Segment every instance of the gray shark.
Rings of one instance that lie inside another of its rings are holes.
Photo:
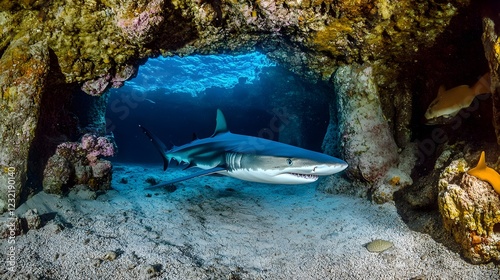
[[[182,164],[187,164],[186,168],[197,167],[203,169],[189,175],[175,179],[150,187],[154,188],[161,187],[200,176],[212,174],[220,174],[252,182],[275,184],[302,184],[314,182],[321,176],[325,176],[340,172],[349,166],[345,161],[322,153],[312,151],[286,144],[261,138],[230,133],[223,114],[218,108],[217,113],[215,131],[211,137],[200,139],[194,137],[193,141],[187,144],[167,150],[165,145],[154,135],[141,125],[140,127],[161,154],[164,162],[164,171],[172,160]]]

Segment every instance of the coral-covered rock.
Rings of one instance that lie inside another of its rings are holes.
[[[495,26],[493,21],[486,17],[483,21],[483,27],[484,31],[482,39],[485,51],[486,57],[489,63],[490,72],[491,76],[491,81],[493,112],[493,119],[492,121],[495,128],[497,138],[497,142],[500,146],[500,39],[495,32]]]
[[[86,134],[82,137],[81,142],[66,142],[59,145],[55,153],[49,160],[45,168],[43,183],[44,190],[49,193],[62,194],[66,193],[72,186],[79,184],[86,184],[93,190],[106,190],[111,187],[112,165],[110,161],[102,160],[101,157],[109,157],[114,155],[115,149],[115,145],[109,138],[100,136],[100,137],[90,134]]]
[[[87,183],[90,189],[95,190],[107,190],[111,188],[112,170],[112,165],[110,161],[100,159],[91,166],[92,170],[92,176]]]
[[[126,65],[118,69],[118,70],[115,75],[111,80],[112,86],[114,88],[119,88],[119,87],[123,86],[125,81],[132,78],[136,75],[137,71],[136,67],[132,65]]]
[[[41,227],[42,221],[37,209],[29,209],[24,213],[23,217],[26,222],[26,224],[27,230],[37,229]]]
[[[344,151],[344,158],[349,164],[348,171],[353,177],[374,183],[385,176],[386,172],[398,163],[398,149],[382,111],[376,84],[374,80],[372,68],[368,66],[353,66],[342,66],[336,72],[334,80],[335,88],[338,98],[338,114],[340,141]]]
[[[88,165],[83,165],[83,162],[80,161],[76,163],[74,167],[75,171],[75,178],[76,184],[84,184],[89,181],[89,180],[92,176],[92,167]]]
[[[160,0],[146,1],[127,0],[113,1],[88,1],[83,4],[78,1],[66,1],[56,0],[44,5],[21,5],[1,4],[4,31],[0,41],[0,50],[6,47],[13,38],[32,33],[37,41],[46,40],[59,62],[61,71],[68,83],[94,80],[114,72],[131,61],[161,52],[165,54],[189,54],[195,52],[203,53],[252,49],[258,45],[276,59],[307,75],[311,72],[328,80],[339,62],[367,61],[395,57],[402,57],[423,47],[431,45],[461,8],[469,4],[469,0],[434,1],[430,2],[420,1],[321,1],[227,1],[203,2],[187,0],[171,1]]]
[[[443,218],[445,228],[452,233],[455,240],[461,245],[464,256],[474,263],[482,263],[500,260],[500,197],[487,182],[482,181],[466,173],[468,168],[465,160],[461,159],[454,161],[441,173],[439,183],[439,195],[438,200],[439,210]]]
[[[335,142],[339,142],[343,152],[343,158],[349,163],[348,174],[357,181],[368,182],[368,188],[372,190],[372,200],[377,203],[384,203],[392,200],[395,192],[413,184],[413,180],[410,176],[416,160],[415,154],[416,146],[406,142],[406,147],[399,155],[397,146],[386,118],[382,111],[378,88],[375,82],[375,76],[372,66],[341,66],[335,74],[334,81],[335,91],[337,98],[337,108],[329,111],[337,111],[338,129],[331,123],[326,137],[332,137],[330,141],[326,139],[323,144],[326,152],[335,154],[335,152],[327,149],[337,150]],[[332,136],[332,131],[338,131],[338,136]]]
[[[70,181],[74,173],[73,168],[69,160],[63,156],[58,154],[54,154],[48,161],[44,171],[43,186],[44,191],[48,193],[56,194],[60,195],[67,191],[69,187]]]
[[[162,15],[163,11],[164,0],[155,0],[151,1],[147,1],[139,10],[132,14],[128,11],[123,9],[118,10],[116,25],[120,28],[127,38],[137,42],[146,43],[151,42],[153,33],[164,19]]]
[[[390,168],[383,177],[380,178],[373,186],[372,200],[375,202],[380,204],[394,200],[394,193],[410,186],[413,184],[413,180],[410,176],[416,161],[415,151],[417,146],[413,144],[408,144],[404,150],[399,155],[399,163],[395,166]]]
[[[99,137],[89,134],[87,134],[82,137],[81,146],[87,153],[86,157],[91,165],[96,164],[98,157],[109,157],[114,155],[114,144],[105,137]]]
[[[90,95],[95,96],[99,96],[104,93],[106,89],[110,86],[111,75],[107,74],[94,80],[92,80],[84,82],[81,88],[84,92]]]
[[[11,240],[22,233],[22,219],[16,216],[12,217],[8,218],[10,219],[1,219],[0,222],[0,239],[11,239]]]
[[[2,54],[0,61],[0,166],[0,214],[7,208],[8,183],[9,179],[15,187],[16,206],[19,202],[27,174],[29,150],[34,138],[40,110],[40,101],[49,67],[49,52],[46,42],[34,43],[31,37],[27,35],[18,37],[10,42]],[[15,172],[5,172],[10,169]]]

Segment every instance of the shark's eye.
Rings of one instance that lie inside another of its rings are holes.
[[[289,166],[292,166],[293,164],[293,163],[292,159],[288,158],[287,157],[286,161]]]

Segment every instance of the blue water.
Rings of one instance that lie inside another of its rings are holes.
[[[220,108],[225,113],[230,131],[241,134],[263,137],[271,140],[285,142],[320,152],[329,119],[325,88],[304,81],[258,52],[235,56],[231,55],[176,57],[149,59],[145,64],[140,66],[137,77],[127,82],[122,88],[110,90],[106,116],[107,120],[107,131],[113,133],[118,146],[118,153],[113,160],[123,162],[161,163],[161,159],[153,147],[138,128],[139,124],[145,126],[163,140],[167,146],[184,144],[191,141],[194,133],[201,138],[210,136],[214,132],[216,109]],[[306,118],[300,120],[300,129],[292,130],[297,124],[297,115],[307,111]],[[283,138],[283,128],[288,128],[288,136]]]
[[[239,83],[239,79],[246,79],[246,82],[251,84],[259,81],[259,75],[262,71],[264,67],[273,67],[277,64],[267,59],[266,55],[256,52],[239,55],[196,55],[184,57],[159,57],[155,59],[149,59],[146,64],[139,68],[139,75],[134,79],[126,83],[128,87],[137,91],[144,92],[160,92],[166,94],[177,93],[185,95],[190,95],[194,97],[203,95],[207,89],[214,87],[230,89]]]

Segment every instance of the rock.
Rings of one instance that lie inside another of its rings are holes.
[[[439,170],[434,170],[429,174],[419,178],[420,179],[407,190],[402,193],[404,200],[414,209],[420,209],[431,208],[435,207],[438,195],[438,188],[436,182],[439,178],[440,172]]]
[[[69,161],[65,158],[58,154],[53,155],[55,156],[50,157],[48,161],[44,171],[43,186],[44,191],[48,193],[60,195],[64,194],[68,190],[70,186],[70,180],[74,175],[74,171]]]
[[[111,189],[112,171],[112,164],[110,161],[99,159],[95,164],[91,166],[92,170],[93,177],[88,180],[87,184],[91,189],[95,191],[100,190],[107,190]]]
[[[376,239],[366,244],[366,249],[370,252],[376,253],[380,253],[389,249],[392,247],[393,247],[393,243],[389,241],[380,239]]]
[[[365,180],[373,184],[384,177],[387,171],[398,163],[398,149],[382,111],[377,88],[374,80],[372,66],[341,66],[335,74],[334,83],[338,99],[339,138],[344,151],[344,160],[348,162],[349,166],[347,170],[350,175],[359,180]]]
[[[126,177],[122,177],[121,179],[120,177],[119,183],[124,184],[128,184],[128,178]]]
[[[91,166],[92,172],[92,176],[96,178],[103,178],[108,175],[111,174],[112,170],[112,165],[110,161],[104,160],[101,159],[96,162]]]
[[[161,265],[157,264],[158,265],[146,265],[142,267],[142,274],[144,279],[151,278],[158,276],[161,270]]]
[[[18,217],[8,217],[10,218],[0,220],[0,239],[7,239],[11,240],[22,233],[22,219]]]
[[[116,252],[114,251],[110,251],[106,252],[103,256],[103,260],[114,261],[117,257],[118,256]]]
[[[94,80],[88,81],[87,81],[82,85],[81,89],[86,93],[93,96],[99,96],[101,95],[109,88],[111,79],[111,75],[107,73],[107,75],[98,78]]]
[[[405,189],[413,184],[413,180],[411,177],[411,173],[413,169],[416,159],[415,153],[416,149],[416,145],[409,143],[399,156],[399,161],[398,165],[389,169],[384,176],[375,183],[372,198],[373,201],[380,204],[394,200],[394,193],[401,190]]]
[[[145,182],[151,185],[155,185],[159,184],[160,180],[157,176],[149,175],[151,176],[148,176],[145,180]]]
[[[109,157],[114,155],[115,149],[114,144],[108,138],[104,137],[98,137],[94,135],[90,134],[85,134],[81,140],[81,148],[86,151],[87,155],[86,156],[91,166],[95,163],[99,157]]]
[[[438,182],[442,171],[450,164],[452,160],[460,158],[464,156],[463,150],[466,149],[461,145],[444,145],[441,150],[442,151],[428,174],[421,176],[406,190],[401,193],[402,197],[409,206],[414,209],[427,209],[436,208],[437,204],[438,190]]]
[[[117,25],[126,36],[127,37],[141,43],[147,43],[151,41],[155,30],[160,26],[164,19],[162,15],[163,14],[162,7],[164,3],[164,0],[154,0],[149,2],[140,9],[141,13],[137,12],[133,14],[122,11],[118,14]]]
[[[40,109],[40,101],[49,69],[49,51],[46,41],[36,42],[27,34],[17,36],[7,44],[2,45],[3,50],[0,62],[0,113],[1,117],[0,128],[0,169],[14,168],[13,177],[9,178],[9,172],[0,172],[0,214],[7,209],[8,179],[14,180],[16,205],[18,205],[21,198],[22,189],[27,178],[29,150],[34,140]]]
[[[124,85],[124,82],[134,77],[137,73],[137,67],[133,65],[125,65],[118,69],[116,74],[115,75],[111,80],[112,86],[114,88],[119,88]]]
[[[78,184],[84,184],[89,181],[92,177],[93,175],[92,171],[92,167],[88,165],[83,165],[82,161],[78,161],[75,165],[74,167],[75,171],[75,183]]]
[[[113,156],[115,150],[113,142],[106,137],[100,137],[90,134],[86,134],[82,137],[81,142],[67,142],[59,144],[55,153],[49,160],[45,168],[43,182],[44,190],[49,193],[63,195],[73,186],[80,184],[88,185],[93,190],[106,190],[110,189],[112,172],[112,165],[110,161],[101,159],[101,157],[106,157]]]
[[[497,139],[497,142],[500,146],[500,40],[495,31],[495,26],[494,21],[486,17],[483,21],[483,30],[484,30],[482,38],[483,43],[486,57],[489,63],[490,72],[491,76],[491,82],[493,111],[493,122]]]
[[[477,264],[500,260],[500,197],[487,182],[482,181],[466,173],[468,167],[466,160],[460,159],[452,162],[440,175],[438,204],[445,228],[452,234],[456,242],[461,246],[463,255],[473,263]]]
[[[390,201],[393,201],[393,196],[395,192],[400,190],[414,183],[409,174],[403,172],[397,168],[390,168],[383,179],[378,182],[375,186],[374,192],[372,196],[372,200],[377,203],[380,204]]]
[[[41,227],[41,223],[42,223],[40,216],[39,217],[37,209],[29,209],[23,216],[24,220],[25,219],[28,230],[37,229]]]
[[[320,182],[320,188],[328,192],[339,193],[349,193],[364,196],[361,192],[373,191],[372,198],[376,203],[384,203],[392,200],[395,192],[413,184],[413,180],[410,175],[415,164],[416,158],[415,153],[416,145],[405,142],[406,147],[399,155],[397,146],[386,119],[382,111],[372,66],[341,66],[335,74],[334,82],[337,99],[337,107],[330,105],[330,114],[337,114],[337,119],[331,119],[323,145],[326,153],[337,155],[339,148],[335,143],[339,143],[344,152],[339,156],[347,161],[349,165],[347,172],[349,176],[359,182],[368,182],[367,186],[360,188],[359,184],[350,184],[351,188],[356,187],[357,191],[349,191],[341,184],[330,183],[331,180],[324,180]],[[334,123],[338,122],[338,126]]]

